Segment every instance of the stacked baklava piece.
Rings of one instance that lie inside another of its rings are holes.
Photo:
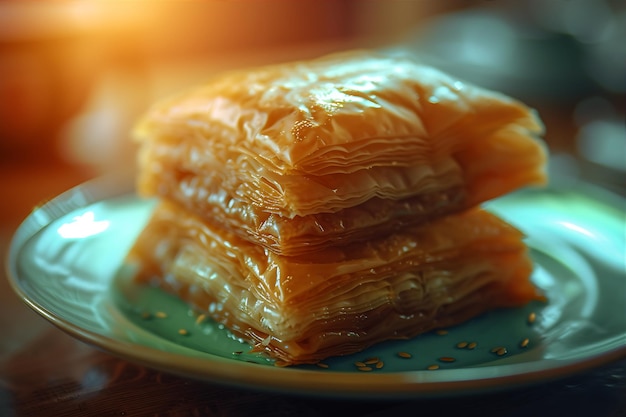
[[[317,59],[224,73],[174,98],[156,104],[138,124],[136,132],[140,145],[138,193],[159,199],[159,203],[128,257],[139,266],[137,282],[157,285],[187,301],[193,309],[208,316],[251,344],[253,350],[265,351],[280,365],[315,363],[331,356],[351,354],[388,339],[411,338],[428,330],[455,325],[495,308],[521,306],[541,296],[530,280],[533,265],[520,232],[479,205],[522,187],[544,184],[546,152],[540,138],[543,126],[532,110],[511,98],[467,84],[408,58],[354,50]]]

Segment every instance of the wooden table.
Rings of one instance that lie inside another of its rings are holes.
[[[307,397],[234,388],[187,379],[152,370],[117,358],[74,339],[40,317],[21,302],[11,289],[4,268],[0,274],[0,416],[267,416],[322,416],[334,413],[363,416],[411,415],[430,416],[449,415],[470,416],[582,416],[613,417],[626,416],[626,359],[593,371],[561,380],[521,389],[456,398],[448,398],[394,401],[354,401]],[[0,229],[0,252],[6,254],[13,231],[33,206],[88,178],[90,172],[62,165],[44,166],[5,163],[0,169],[1,195],[12,195],[11,205],[3,202]]]

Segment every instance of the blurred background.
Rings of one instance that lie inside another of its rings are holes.
[[[155,100],[200,82],[213,73],[233,68],[313,57],[350,48],[405,49],[415,53],[422,60],[463,79],[517,97],[538,110],[547,127],[546,139],[553,156],[552,165],[559,180],[589,180],[624,195],[626,183],[626,130],[624,126],[626,83],[626,0],[481,0],[405,0],[219,0],[198,2],[110,2],[102,1],[56,2],[0,1],[0,193],[0,217],[4,231],[14,228],[37,205],[80,182],[134,163],[134,149],[129,133],[134,122]]]

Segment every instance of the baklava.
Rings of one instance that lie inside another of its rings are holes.
[[[329,356],[353,353],[382,340],[411,337],[436,327],[457,324],[495,307],[522,305],[539,296],[530,281],[532,266],[520,232],[479,207],[482,203],[523,187],[545,184],[546,152],[541,140],[543,126],[533,110],[512,98],[468,84],[408,58],[357,50],[310,60],[219,74],[205,84],[156,105],[137,125],[136,136],[140,144],[138,193],[162,200],[130,255],[140,265],[139,282],[156,282],[277,359],[277,364],[313,363]]]

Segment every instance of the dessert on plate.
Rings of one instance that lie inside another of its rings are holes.
[[[140,144],[138,187],[140,195],[160,199],[156,210],[128,256],[139,265],[138,282],[154,284],[172,292],[275,359],[278,365],[314,363],[328,357],[353,353],[384,340],[413,337],[434,328],[458,324],[492,308],[519,306],[541,297],[530,281],[532,265],[520,232],[480,207],[482,203],[523,187],[545,184],[545,149],[540,139],[544,128],[534,111],[516,100],[457,80],[409,58],[364,51],[353,51],[310,60],[230,72],[155,105],[137,125],[136,136]]]

